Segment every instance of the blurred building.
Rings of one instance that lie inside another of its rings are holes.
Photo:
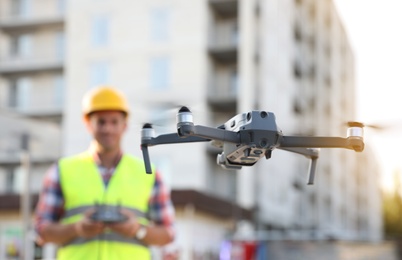
[[[0,0],[0,134],[0,180],[1,201],[0,226],[0,259],[6,259],[5,248],[15,243],[21,245],[21,235],[24,234],[21,229],[23,219],[19,213],[21,192],[24,188],[24,169],[21,165],[21,155],[24,151],[22,145],[23,135],[27,136],[30,140],[28,145],[32,155],[30,169],[31,192],[37,194],[41,186],[43,175],[47,168],[59,158],[61,151],[61,130],[64,84],[64,22],[65,0]]]
[[[64,25],[64,0],[46,0],[40,1],[28,0],[0,0],[0,39],[1,43],[0,54],[0,88],[2,93],[1,98],[1,108],[15,111],[30,117],[51,119],[60,123],[62,114],[64,79],[63,73],[65,48]]]
[[[188,105],[193,112],[195,124],[219,126],[237,114],[254,110],[265,110],[275,113],[277,122],[285,135],[319,135],[346,136],[346,128],[342,123],[355,118],[354,58],[346,34],[331,0],[208,0],[186,1],[173,0],[127,1],[69,1],[67,5],[61,0],[0,0],[0,106],[2,110],[12,110],[29,117],[48,119],[62,126],[62,155],[68,155],[87,149],[89,138],[81,121],[80,104],[82,95],[90,88],[102,84],[110,84],[119,88],[128,95],[132,111],[130,125],[125,141],[125,150],[140,156],[140,131],[142,123],[152,121],[158,134],[175,131],[175,114],[179,105]],[[274,151],[270,160],[262,160],[252,167],[229,172],[216,165],[217,150],[204,143],[192,144],[158,146],[150,148],[151,159],[163,172],[165,180],[172,189],[172,195],[177,210],[179,235],[175,245],[187,259],[193,254],[217,254],[220,242],[226,239],[246,237],[253,239],[329,239],[376,241],[381,240],[381,208],[377,166],[371,153],[365,152],[361,154],[341,149],[321,149],[315,185],[306,186],[309,160],[301,156],[282,151]],[[237,228],[244,220],[250,224],[250,228]]]

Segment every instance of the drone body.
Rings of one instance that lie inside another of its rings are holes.
[[[219,127],[214,128],[198,125],[194,125],[191,111],[186,107],[182,107],[177,114],[177,133],[168,134],[156,136],[151,124],[144,124],[142,131],[141,146],[144,158],[145,167],[147,173],[152,173],[151,168],[148,150],[148,146],[164,144],[196,142],[211,141],[216,146],[223,149],[222,153],[218,154],[216,162],[226,169],[239,169],[243,166],[251,166],[264,156],[269,159],[274,149],[280,149],[300,154],[305,156],[311,159],[308,184],[313,184],[317,159],[319,154],[319,148],[342,148],[354,150],[360,152],[364,150],[363,133],[363,124],[355,122],[349,126],[347,138],[337,137],[284,136],[282,132],[277,125],[274,113],[263,111],[252,111],[245,113],[238,114]]]
[[[252,111],[247,113],[243,113],[235,116],[224,124],[224,128],[225,130],[239,133],[240,143],[224,143],[223,147],[223,153],[218,156],[217,162],[226,168],[246,166],[253,166],[258,160],[264,156],[268,159],[271,155],[271,151],[277,147],[278,147],[278,141],[282,135],[276,124],[275,117],[273,113],[262,111]]]

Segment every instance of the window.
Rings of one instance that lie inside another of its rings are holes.
[[[56,55],[56,57],[59,59],[63,59],[65,55],[65,37],[64,32],[60,31],[55,34],[55,45],[56,51],[55,49]]]
[[[109,63],[105,62],[97,62],[90,65],[90,86],[93,87],[100,85],[109,83],[110,79],[109,70],[110,72]]]
[[[302,32],[301,25],[297,22],[296,22],[293,28],[293,32],[295,41],[300,42],[302,39]]]
[[[236,96],[236,95],[238,91],[238,87],[239,81],[238,74],[237,70],[232,70],[230,74],[230,92],[231,96]]]
[[[293,104],[293,112],[296,114],[302,114],[303,112],[303,108],[300,100],[296,97],[295,99],[294,97]]]
[[[105,15],[98,15],[94,17],[93,16],[91,27],[91,40],[92,46],[98,47],[105,46],[109,43],[109,18]]]
[[[151,59],[150,66],[150,84],[152,89],[159,90],[166,89],[169,87],[170,83],[170,61],[168,58],[164,57],[157,57],[159,58],[155,58]]]
[[[9,107],[14,108],[18,107],[17,106],[17,99],[18,95],[17,91],[17,87],[14,81],[13,80],[10,84],[9,88],[8,103]]]
[[[239,42],[239,32],[237,23],[236,23],[232,26],[231,37],[231,43],[232,43],[237,46]]]
[[[66,9],[66,0],[57,0],[57,7],[58,11],[60,14],[64,14]]]
[[[156,42],[164,42],[168,40],[169,38],[169,33],[170,15],[169,11],[167,8],[163,8],[159,7],[160,8],[153,8],[150,13],[150,25],[151,41]]]
[[[17,80],[18,106],[18,107],[22,109],[26,109],[29,107],[29,103],[31,91],[31,82],[30,78],[20,78]]]
[[[12,182],[11,184],[12,190],[13,193],[17,193],[21,194],[21,193],[23,189],[25,174],[26,173],[24,168],[21,166],[19,166],[14,169],[14,170]]]
[[[32,53],[32,36],[29,34],[21,34],[23,35],[19,35],[12,38],[11,51],[12,56],[21,57],[26,57],[31,55]]]
[[[20,193],[22,190],[23,181],[25,170],[20,166],[17,167],[11,167],[7,169],[6,168],[5,188],[5,192],[8,193]]]
[[[13,0],[12,2],[11,0],[12,7],[11,5],[12,13],[12,14],[18,16],[22,17],[26,17],[29,16],[31,9],[31,0]]]
[[[6,178],[5,182],[6,182],[5,188],[6,188],[5,192],[8,193],[12,193],[14,192],[13,188],[15,176],[15,169],[13,168],[8,168],[6,174]]]
[[[63,104],[63,94],[65,86],[65,83],[63,75],[56,75],[54,79],[54,103],[56,106],[61,108]]]
[[[301,66],[302,66],[300,62],[298,61],[294,61],[293,66],[293,73],[295,78],[300,79],[302,76],[302,70]]]
[[[10,82],[9,97],[9,106],[15,108],[23,109],[27,109],[29,106],[29,101],[31,89],[31,82],[30,78],[25,77],[23,78],[18,78]]]

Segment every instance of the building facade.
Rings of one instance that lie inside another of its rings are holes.
[[[41,186],[43,176],[47,168],[61,156],[61,126],[63,110],[65,41],[64,26],[65,1],[61,0],[34,1],[30,0],[0,0],[0,122],[1,126],[0,147],[1,208],[0,221],[0,258],[6,259],[24,251],[30,250],[30,254],[34,254],[31,236],[32,227],[24,211],[35,203],[34,198],[26,199],[26,193],[37,194]],[[28,168],[23,165],[23,157],[28,151],[30,162]],[[26,240],[32,245],[25,246],[23,236],[30,237]],[[26,181],[31,182],[28,187]],[[21,205],[21,215],[19,209]]]
[[[57,1],[19,0],[0,0],[0,105],[2,110],[12,110],[27,116],[56,122],[61,129],[61,155],[69,155],[86,149],[90,138],[81,121],[81,97],[88,89],[101,84],[112,85],[127,94],[132,110],[128,132],[124,141],[124,150],[142,157],[139,147],[141,124],[152,121],[158,134],[175,131],[175,114],[180,105],[187,105],[193,112],[195,124],[219,126],[237,114],[254,110],[263,110],[275,113],[277,123],[285,135],[347,136],[344,122],[355,118],[354,58],[346,35],[332,0],[199,0],[195,1],[165,0],[138,1],[84,0]],[[256,165],[236,171],[225,170],[216,164],[217,150],[205,143],[188,144],[150,147],[151,159],[161,170],[177,201],[186,189],[197,198],[207,198],[205,204],[215,200],[233,206],[223,215],[211,210],[198,200],[181,201],[177,208],[179,233],[188,235],[188,228],[195,219],[203,226],[216,230],[215,239],[208,240],[208,235],[198,230],[203,242],[201,246],[196,240],[178,239],[177,244],[183,255],[191,255],[194,248],[201,252],[218,252],[217,240],[231,239],[238,234],[235,223],[246,219],[251,225],[253,239],[328,239],[380,241],[382,237],[381,206],[378,180],[379,169],[367,148],[362,154],[340,149],[321,149],[315,184],[311,186],[306,184],[309,160],[302,156],[275,150],[269,160],[261,159]]]

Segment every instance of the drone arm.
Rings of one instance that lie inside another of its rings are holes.
[[[351,149],[359,152],[363,151],[364,147],[364,143],[362,138],[350,137],[346,138],[336,137],[317,137],[295,136],[283,136],[279,142],[279,148],[297,148],[295,147],[306,148],[312,147],[315,148],[342,148]]]
[[[223,128],[214,128],[198,125],[194,125],[188,124],[190,125],[181,125],[178,129],[178,134],[183,137],[189,136],[217,140],[234,143],[239,143],[240,141],[240,137],[237,132],[221,129]]]
[[[283,136],[280,142],[280,147],[302,147],[306,148],[310,147],[323,148],[333,148],[340,147],[338,148],[346,147],[347,145],[346,140],[345,138],[337,137],[316,137],[296,136]]]
[[[148,147],[149,146],[153,146],[161,144],[168,144],[181,143],[196,142],[209,141],[211,140],[195,136],[191,136],[184,138],[179,137],[176,132],[171,134],[168,134],[160,135],[156,137],[148,137],[142,138],[141,143],[141,148],[143,155],[143,157],[146,173],[150,174],[152,172],[149,154]]]
[[[142,141],[142,145],[153,146],[163,144],[170,144],[181,143],[196,142],[211,141],[210,139],[194,136],[189,136],[185,138],[183,138],[177,135],[177,133],[172,133],[170,134],[165,134],[150,138],[143,138]]]

